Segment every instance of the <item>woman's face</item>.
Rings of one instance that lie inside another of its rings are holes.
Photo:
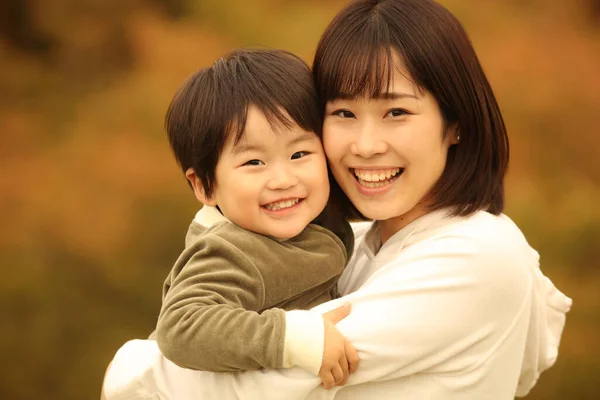
[[[336,100],[327,103],[323,131],[325,150],[333,173],[338,183],[355,206],[366,217],[379,220],[383,241],[415,219],[427,213],[427,195],[440,177],[445,167],[449,145],[457,143],[456,131],[452,130],[443,135],[444,125],[438,104],[431,94],[420,90],[410,79],[396,53],[393,60],[396,66],[388,93],[376,98],[362,97]]]

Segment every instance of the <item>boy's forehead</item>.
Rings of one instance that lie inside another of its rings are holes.
[[[280,127],[280,129],[263,130],[257,132],[247,128],[243,131],[237,143],[231,143],[231,151],[235,154],[255,150],[262,150],[278,142],[286,146],[292,146],[296,144],[317,139],[317,135],[313,132],[303,130],[298,126],[294,124],[293,128]]]

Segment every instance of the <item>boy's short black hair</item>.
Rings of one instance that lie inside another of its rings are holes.
[[[213,193],[215,181],[215,170],[223,148],[230,138],[236,143],[241,139],[245,127],[248,107],[253,105],[263,112],[270,124],[287,127],[296,124],[306,131],[311,131],[321,137],[322,121],[319,110],[317,98],[310,69],[304,61],[291,53],[282,50],[262,49],[244,49],[233,51],[191,76],[176,93],[167,111],[165,125],[171,148],[184,173],[191,167],[200,180],[208,197]]]

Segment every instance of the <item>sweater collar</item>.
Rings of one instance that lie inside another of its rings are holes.
[[[204,227],[208,228],[218,222],[230,222],[216,207],[207,206],[205,205],[197,212],[194,221],[198,224]]]
[[[410,242],[410,238],[414,235],[422,232],[445,224],[451,221],[449,209],[443,209],[428,213],[416,219],[390,237],[386,243],[382,246],[381,241],[381,235],[379,227],[379,222],[375,221],[367,232],[364,239],[360,245],[368,256],[373,258],[384,249],[392,248],[396,252],[402,249]],[[194,222],[206,228],[207,228],[219,222],[230,222],[217,208],[204,205],[195,215]]]

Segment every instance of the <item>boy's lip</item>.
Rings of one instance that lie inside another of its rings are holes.
[[[288,198],[284,200],[275,201],[261,206],[262,210],[272,215],[284,216],[294,212],[296,210],[303,204],[304,199],[296,197]],[[271,205],[278,204],[276,203],[291,201],[290,205],[286,204],[278,208],[268,207]]]
[[[268,201],[261,204],[259,205],[262,207],[264,207],[270,204],[286,201],[292,201],[298,199],[300,203],[300,201],[304,200],[305,197],[297,196],[287,196],[289,197],[280,198]]]

